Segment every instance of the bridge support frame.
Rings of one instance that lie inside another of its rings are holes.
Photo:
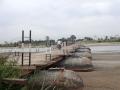
[[[31,37],[32,33],[31,35],[31,29],[29,33],[29,37],[25,37],[24,34],[24,30],[22,30],[22,48],[24,48],[25,40],[25,38],[28,38],[29,40],[29,49],[31,48],[31,44],[32,40]],[[30,50],[28,54],[29,66],[31,66],[31,54]],[[24,54],[26,53],[22,52],[22,62],[21,63],[23,67],[24,63],[24,59],[25,55]]]

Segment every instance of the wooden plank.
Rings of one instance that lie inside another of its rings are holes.
[[[2,81],[7,84],[11,83],[12,84],[25,85],[27,84],[27,79],[22,79],[10,78],[4,78]]]

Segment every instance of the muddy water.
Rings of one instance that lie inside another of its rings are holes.
[[[92,51],[93,55],[93,64],[95,68],[95,69],[100,70],[106,70],[107,69],[108,70],[120,68],[120,46],[118,45],[119,46],[114,45],[116,46],[92,46],[90,47]]]
[[[95,71],[91,72],[80,72],[80,74],[83,79],[85,87],[83,90],[120,90],[120,46],[94,46],[90,47],[92,50],[93,61],[92,59],[92,61],[95,68]]]

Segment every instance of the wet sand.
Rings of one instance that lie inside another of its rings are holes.
[[[94,53],[92,54],[93,58],[93,63],[95,70],[96,71],[88,72],[80,72],[80,74],[83,79],[85,87],[83,90],[120,90],[120,53],[116,52],[112,53]]]

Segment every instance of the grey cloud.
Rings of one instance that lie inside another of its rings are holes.
[[[1,34],[0,38],[4,38],[0,40],[8,40],[16,37],[20,37],[21,35],[21,29],[25,29],[27,33],[31,28],[33,31],[33,37],[39,39],[39,38],[43,38],[47,35],[50,35],[52,39],[53,38],[57,38],[70,35],[75,33],[78,37],[83,36],[103,35],[108,34],[114,34],[119,33],[119,31],[120,25],[119,27],[120,19],[120,11],[119,13],[120,8],[119,4],[120,4],[119,0],[70,0],[18,0],[4,0],[1,5],[0,8],[0,34]],[[7,36],[6,38],[3,34],[4,34],[8,35]],[[13,34],[15,35],[10,35]]]

